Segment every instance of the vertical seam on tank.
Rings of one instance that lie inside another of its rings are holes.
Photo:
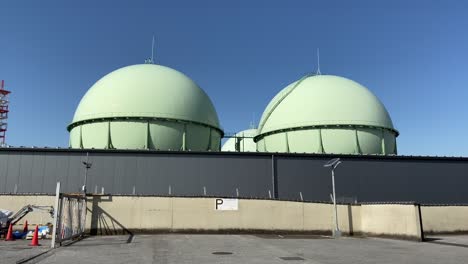
[[[149,121],[147,121],[146,136],[146,140],[145,145],[146,143],[145,149],[150,149],[150,126]]]
[[[218,147],[217,145],[218,148],[217,151],[220,151],[222,147],[221,144],[221,135],[218,142],[217,140],[218,144],[217,143]]]
[[[110,138],[111,134],[110,129],[110,123],[108,120],[107,125],[107,129],[106,144],[105,149],[110,149]]]
[[[108,125],[108,135],[109,149],[114,149],[114,147],[112,141],[112,135],[111,130],[112,132],[111,123],[109,120]]]
[[[212,129],[210,127],[209,130],[209,136],[208,141],[209,139],[207,150],[211,150],[212,133]]]
[[[243,131],[242,133],[242,151],[245,152],[245,143],[244,145],[245,141],[245,135]]]
[[[259,131],[261,131],[262,130],[264,125],[268,120],[274,111],[288,95],[292,93],[304,80],[314,75],[307,75],[303,77],[292,87],[292,88],[281,97],[279,99],[273,106],[269,112],[268,112],[266,117],[265,118],[262,123],[259,124]]]
[[[182,150],[186,151],[185,150],[187,149],[186,146],[187,143],[186,142],[187,125],[185,123],[184,125],[184,129],[182,139]]]
[[[385,138],[384,129],[381,129],[381,133],[382,137],[381,138],[381,142],[382,154],[385,155],[386,155],[385,140]]]
[[[72,138],[73,137],[69,136],[69,148],[72,148]],[[71,134],[71,130],[69,133]]]
[[[107,135],[106,139],[107,137],[106,147],[104,148],[109,149],[110,149],[110,138],[111,134],[110,129],[110,123],[108,120],[107,125]]]
[[[362,154],[362,150],[361,150],[359,141],[358,132],[357,128],[354,128],[355,134],[355,150],[356,154]]]
[[[318,131],[319,135],[317,136],[319,136],[318,141],[319,139],[319,146],[318,153],[324,153],[323,143],[322,134],[322,129],[318,129],[320,130]]]
[[[80,125],[80,131],[78,132],[80,132],[79,136],[80,134],[79,148],[82,149],[84,148],[83,142],[82,131],[82,126],[84,125]]]

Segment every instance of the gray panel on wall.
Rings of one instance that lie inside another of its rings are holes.
[[[403,201],[421,201],[429,203],[464,203],[468,202],[468,196],[465,187],[468,183],[468,163],[448,161],[422,161],[414,160],[388,161],[356,161],[350,163],[350,170],[344,170],[346,174],[354,173],[359,179],[359,184],[360,188],[357,193],[362,196],[361,200],[370,201],[390,201],[394,200]]]
[[[0,153],[0,192],[4,192],[3,193],[9,192],[7,188],[7,183],[8,165],[8,154],[4,153]]]
[[[38,184],[33,182],[32,173],[33,175],[32,166],[33,168],[33,163],[34,153],[30,153],[23,152],[21,155],[19,169],[18,188],[18,192],[32,192],[32,188],[33,184]]]
[[[20,167],[21,157],[22,157],[21,153],[16,153],[8,155],[8,169],[6,177],[6,192],[10,193],[14,192],[15,186],[17,186],[19,182],[18,182],[20,174]]]
[[[226,157],[210,155],[211,156],[203,156],[198,160],[200,177],[199,189],[202,191],[204,186],[206,187],[207,195],[216,196],[236,196],[236,188],[240,195],[250,197],[267,197],[268,191],[271,187],[271,166],[269,157],[253,156],[254,157],[226,156]]]
[[[304,200],[311,200],[330,201],[330,193],[332,192],[331,183],[330,170],[323,167],[327,159],[313,159],[304,157],[298,158],[280,156],[276,158],[277,165],[278,191],[279,197],[285,199],[300,200],[300,193],[302,193]]]
[[[154,158],[144,155],[139,155],[137,158],[137,164],[138,170],[135,176],[136,192],[138,194],[150,195],[149,194],[155,193],[163,195],[168,194],[169,190],[170,180],[166,177],[159,177],[160,180],[158,182],[158,166],[155,166],[154,161],[153,163]]]
[[[68,155],[64,155],[64,153],[56,153],[58,154],[48,152],[46,155],[45,163],[45,168],[46,180],[43,184],[44,187],[43,192],[50,193],[55,193],[56,182],[60,181],[65,188],[67,182],[68,176],[68,159],[69,161]]]
[[[106,193],[112,193],[114,185],[114,175],[116,171],[115,160],[114,156],[105,156],[94,154],[90,154],[88,162],[92,164],[91,168],[89,169],[88,174],[87,185],[88,191],[93,192],[97,189],[100,193],[103,187]],[[82,160],[86,160],[84,155]]]
[[[87,188],[89,192],[100,192],[103,186],[106,193],[119,194],[168,195],[170,186],[172,195],[191,196],[202,196],[204,186],[208,196],[236,196],[236,188],[241,197],[251,197],[268,198],[269,191],[280,199],[300,200],[300,192],[305,200],[314,200],[329,201],[331,190],[330,170],[322,165],[333,156],[248,153],[235,153],[137,152],[89,150],[89,161],[92,165],[88,172]],[[336,189],[338,198],[347,201],[413,201],[427,203],[468,203],[468,159],[417,158],[370,156],[342,156],[343,163],[336,169]],[[84,166],[82,162],[86,160],[86,151],[39,149],[0,149],[0,192],[14,192],[15,188],[21,193],[40,192],[54,194],[56,181],[61,181],[63,192],[79,192],[84,182]],[[274,176],[271,170],[274,164]]]
[[[83,179],[84,171],[84,167],[82,163],[85,159],[84,159],[82,154],[76,153],[71,153],[68,157],[68,172],[66,172],[67,177],[66,184],[63,185],[67,192],[75,193],[80,192],[82,186],[84,182]]]
[[[463,186],[468,186],[468,162],[442,161],[433,160],[429,161],[412,159],[400,160],[384,160],[368,159],[364,157],[360,159],[350,159],[342,158],[343,163],[339,165],[335,172],[335,178],[337,198],[345,198],[349,201],[354,199],[361,202],[392,201],[400,201],[434,203],[468,203],[468,194]],[[331,186],[331,170],[322,166],[328,159],[304,157],[279,157],[278,162],[278,183],[280,187],[280,197],[287,199],[298,199],[298,192],[302,191],[305,200],[330,200]]]
[[[31,181],[30,192],[37,193],[38,193],[42,192],[44,183],[45,181],[44,177],[45,167],[45,153],[38,152],[33,154],[32,159],[31,177]]]

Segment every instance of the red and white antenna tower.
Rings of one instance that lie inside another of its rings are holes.
[[[5,139],[7,128],[7,122],[9,110],[9,103],[8,96],[10,93],[10,91],[4,89],[4,80],[1,80],[0,87],[0,147],[6,146],[5,145]]]

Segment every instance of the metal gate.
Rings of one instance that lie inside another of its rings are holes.
[[[60,193],[60,183],[57,183],[55,207],[56,208],[54,218],[54,228],[52,236],[52,247],[56,247],[56,244],[62,245],[64,241],[77,239],[84,235],[86,223],[86,197],[82,194],[70,194]]]

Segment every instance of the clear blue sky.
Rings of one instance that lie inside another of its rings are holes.
[[[316,70],[316,48],[320,48],[322,73],[339,75],[353,79],[372,90],[386,106],[399,133],[398,144],[400,154],[411,155],[468,156],[468,4],[464,1],[284,1],[280,5],[272,1],[154,1],[101,1],[1,1],[0,6],[0,79],[5,79],[8,87],[12,91],[8,138],[8,143],[15,146],[68,146],[68,133],[65,128],[72,118],[77,104],[89,87],[102,76],[122,66],[141,63],[150,56],[151,36],[156,35],[156,63],[177,69],[195,80],[210,96],[216,108],[225,131],[232,132],[247,128],[254,114],[257,122],[269,100],[280,90],[306,73]]]

